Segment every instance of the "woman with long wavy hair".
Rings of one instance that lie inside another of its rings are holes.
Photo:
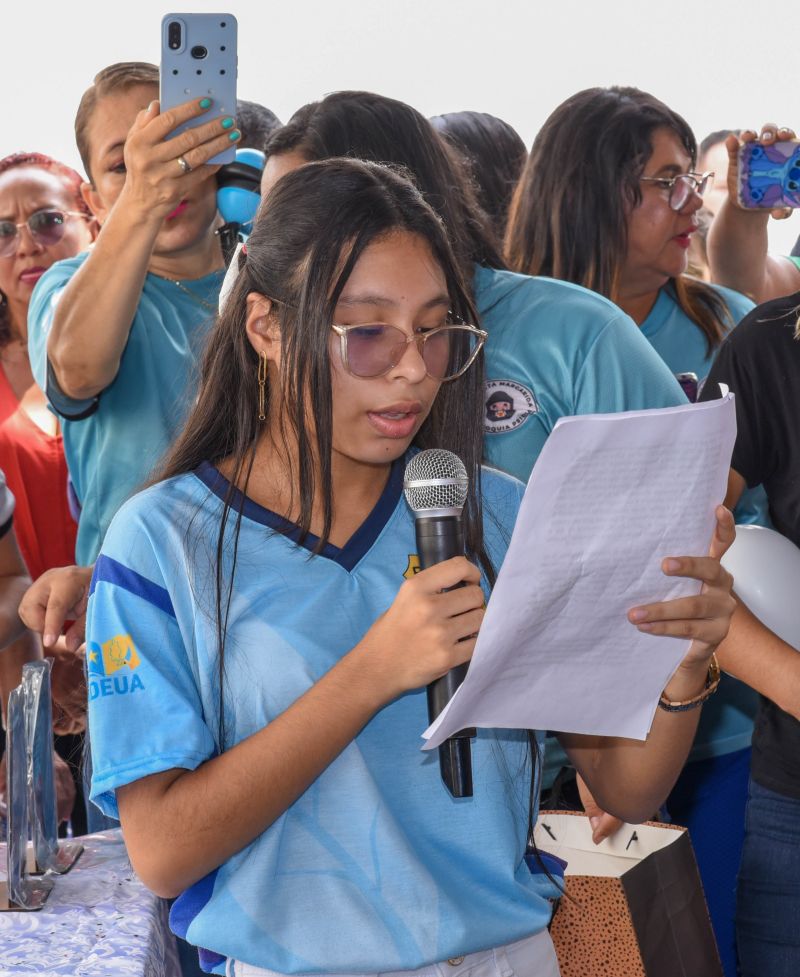
[[[674,374],[693,374],[700,382],[707,376],[716,353],[726,335],[754,304],[741,294],[693,278],[686,274],[691,236],[697,231],[702,195],[714,174],[694,172],[698,148],[691,129],[682,117],[653,96],[634,88],[590,88],[569,98],[551,113],[535,140],[513,200],[506,237],[506,257],[515,271],[569,281],[602,294],[628,313]],[[750,746],[757,696],[727,675],[716,699],[705,708],[690,761],[667,804],[672,818],[689,826],[727,975],[736,974],[733,925],[735,880],[742,844]],[[760,496],[735,513],[738,521],[762,521],[765,510]]]

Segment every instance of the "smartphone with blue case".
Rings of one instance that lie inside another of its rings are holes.
[[[173,138],[189,128],[203,125],[214,119],[236,116],[237,47],[237,21],[233,15],[226,13],[177,13],[165,15],[161,25],[160,105],[162,112],[193,99],[211,98],[212,105],[208,112],[176,128],[169,138]],[[231,142],[230,148],[209,160],[210,164],[224,164],[234,162],[237,144]]]
[[[747,208],[800,208],[800,141],[776,141],[768,144],[755,142],[742,144],[739,153],[739,203]]]

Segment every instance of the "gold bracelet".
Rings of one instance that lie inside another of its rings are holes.
[[[683,701],[670,701],[663,692],[658,703],[659,707],[668,712],[684,712],[698,707],[710,697],[717,689],[720,683],[721,673],[715,654],[711,655],[705,687],[698,695],[691,699]]]

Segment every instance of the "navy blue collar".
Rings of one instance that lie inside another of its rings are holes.
[[[339,548],[329,543],[317,554],[338,563],[348,572],[352,571],[374,544],[396,508],[401,496],[406,459],[402,457],[393,462],[385,488],[370,514],[343,547]],[[285,536],[297,545],[312,552],[319,543],[319,537],[309,533],[304,540],[300,541],[300,528],[283,517],[257,503],[239,490],[234,488],[231,497],[231,505],[234,511],[241,511],[244,517],[266,526]],[[218,497],[224,501],[230,488],[230,482],[210,463],[204,460],[193,473]]]

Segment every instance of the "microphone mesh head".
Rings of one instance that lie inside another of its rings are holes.
[[[469,482],[466,470],[462,461],[452,452],[441,449],[429,449],[420,452],[411,459],[406,467],[404,479],[404,493],[410,508],[416,512],[432,509],[462,509],[466,500]]]

